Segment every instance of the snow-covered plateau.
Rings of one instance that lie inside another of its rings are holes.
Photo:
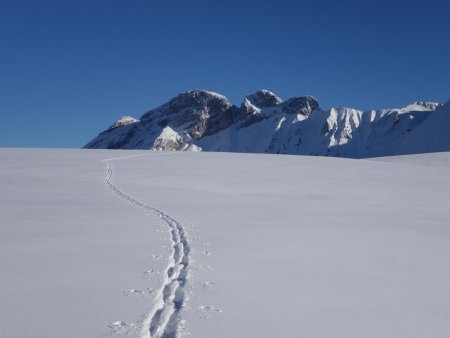
[[[0,338],[44,337],[49,338],[72,337],[219,337],[396,338],[450,338],[450,152],[359,160],[330,157],[192,152],[160,152],[133,150],[0,149]],[[136,122],[126,118],[116,131]],[[179,139],[168,129],[164,132],[175,142]]]

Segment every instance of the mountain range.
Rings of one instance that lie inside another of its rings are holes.
[[[350,108],[340,108],[322,109],[316,99],[311,96],[297,96],[284,101],[271,91],[261,90],[246,96],[240,106],[233,105],[224,95],[204,90],[193,90],[180,94],[162,105],[143,114],[139,120],[129,116],[121,117],[87,144],[83,148],[132,149],[148,149],[170,151],[216,151],[313,155],[361,158],[430,152],[450,151],[450,101],[445,104],[419,101],[402,108],[363,111]]]

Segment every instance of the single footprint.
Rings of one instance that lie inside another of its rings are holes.
[[[134,326],[134,324],[129,324],[123,321],[117,321],[108,325],[108,326],[111,330],[111,333],[118,334],[125,334],[129,332]]]
[[[122,292],[127,296],[142,295],[140,296],[144,295],[144,291],[135,289],[129,289],[131,290],[126,290]]]
[[[211,290],[215,287],[215,283],[210,281],[205,281],[201,283],[203,289],[210,290]]]
[[[155,255],[151,255],[151,258],[155,260],[161,260],[166,259],[166,257],[161,255],[159,255],[153,254]]]
[[[114,322],[108,325],[108,327],[112,328],[113,329],[126,327],[129,325],[123,321],[117,321],[115,322]]]
[[[124,291],[124,294],[127,296],[140,296],[145,297],[156,292],[156,290],[152,288],[147,288],[147,290],[142,290],[132,289]]]
[[[196,271],[199,270],[203,270],[212,271],[212,270],[211,266],[207,265],[193,265],[192,269]]]
[[[215,306],[208,305],[210,306],[199,306],[197,309],[198,315],[200,320],[205,320],[209,319],[212,313],[219,313],[224,312],[220,309],[213,307]]]

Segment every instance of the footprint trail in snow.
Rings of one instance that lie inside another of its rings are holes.
[[[165,224],[169,227],[172,250],[169,259],[169,263],[164,274],[163,283],[161,287],[156,294],[154,305],[149,314],[142,324],[141,338],[175,338],[179,329],[180,323],[180,310],[182,309],[185,298],[185,288],[189,266],[189,261],[190,245],[182,224],[160,210],[145,204],[135,199],[124,192],[114,185],[111,181],[113,174],[113,169],[110,161],[139,156],[144,155],[134,155],[121,158],[108,159],[104,160],[106,164],[107,175],[105,179],[105,183],[112,191],[134,205],[159,216]]]

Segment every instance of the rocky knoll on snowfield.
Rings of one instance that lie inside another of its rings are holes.
[[[240,106],[233,105],[225,96],[204,90],[193,90],[182,93],[164,104],[143,114],[139,121],[129,116],[122,117],[86,145],[85,148],[135,149],[250,152],[336,156],[358,158],[450,150],[450,134],[447,130],[450,125],[450,103],[443,105],[438,103],[418,101],[403,108],[364,111],[348,108],[333,108],[322,111],[317,100],[311,96],[297,96],[284,101],[278,96],[267,90],[261,90],[246,96]]]

